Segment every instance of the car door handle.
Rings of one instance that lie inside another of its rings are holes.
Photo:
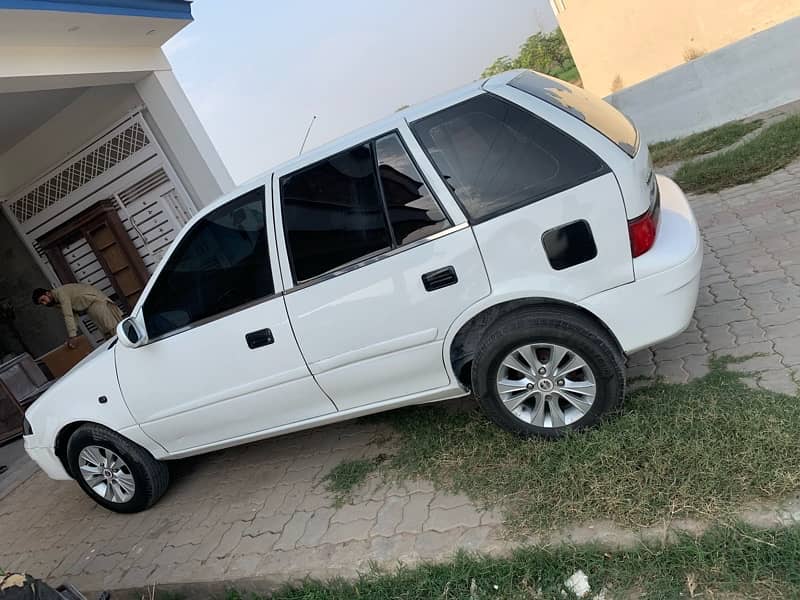
[[[422,281],[426,291],[433,291],[458,283],[458,278],[456,272],[453,266],[449,266],[429,272],[422,275]]]
[[[252,349],[269,345],[274,343],[274,336],[269,328],[255,331],[246,334],[245,337],[248,347]]]

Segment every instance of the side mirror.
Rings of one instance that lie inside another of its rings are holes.
[[[143,345],[147,342],[147,338],[146,331],[142,323],[138,317],[133,316],[123,319],[117,326],[116,331],[119,341],[124,345],[131,348],[136,348]]]

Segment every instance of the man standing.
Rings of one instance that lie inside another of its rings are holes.
[[[77,345],[78,331],[75,313],[86,311],[88,315],[99,328],[107,339],[115,334],[116,325],[123,319],[122,311],[104,294],[99,290],[91,285],[78,283],[71,283],[49,290],[38,288],[33,291],[32,296],[34,304],[53,307],[60,306],[68,334],[67,346],[74,349]]]

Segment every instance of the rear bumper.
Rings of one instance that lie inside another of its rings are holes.
[[[685,195],[672,180],[659,175],[658,179],[661,195],[661,215],[655,244],[648,252],[634,260],[635,281],[588,298],[581,304],[604,321],[615,335],[625,353],[632,353],[679,334],[688,326],[696,305],[703,254],[703,247],[697,223]]]
[[[23,437],[25,449],[27,453],[33,461],[37,463],[42,470],[52,479],[59,480],[68,480],[72,479],[63,466],[53,448],[37,447],[29,447],[27,440]]]

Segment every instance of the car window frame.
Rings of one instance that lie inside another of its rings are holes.
[[[189,242],[191,233],[203,223],[205,219],[219,211],[223,210],[244,196],[262,187],[264,191],[264,211],[266,242],[266,250],[269,261],[269,274],[272,280],[273,293],[263,297],[254,299],[245,303],[218,313],[203,318],[184,326],[152,338],[148,334],[146,343],[142,347],[158,342],[200,327],[277,298],[282,297],[283,293],[281,278],[275,276],[280,273],[275,264],[278,258],[275,246],[274,229],[270,223],[272,215],[270,187],[271,179],[246,190],[238,190],[227,200],[207,212],[203,213],[182,232],[174,247],[163,258],[163,263],[151,277],[145,290],[134,312],[140,320],[146,331],[145,318],[145,306],[159,280],[164,274],[171,261]]]
[[[275,178],[277,191],[276,206],[280,211],[280,217],[283,236],[283,245],[288,261],[291,284],[283,293],[288,294],[331,279],[434,240],[445,235],[467,227],[466,223],[456,225],[453,218],[440,199],[407,143],[399,127],[394,127],[356,143],[351,144],[294,169],[287,170]],[[357,258],[306,280],[297,281],[294,260],[289,242],[289,234],[285,217],[282,187],[284,178],[300,174],[313,168],[339,154],[349,151],[368,144],[371,149],[374,175],[384,216],[384,221],[390,236],[391,246]],[[397,244],[389,215],[388,207],[380,176],[376,145],[377,141],[392,134],[396,135],[409,158],[448,224],[447,227],[436,233],[405,244]]]
[[[484,90],[483,92],[419,117],[408,123],[411,132],[438,176],[448,189],[470,226],[475,226],[514,211],[534,204],[558,194],[613,172],[612,168],[602,156],[586,144],[552,122],[518,103],[491,92]],[[561,134],[596,157],[604,167],[594,175],[579,178],[575,183],[559,186],[526,202],[509,205],[478,218],[473,217],[453,187],[449,184],[426,146],[416,133],[414,126],[421,121],[446,111],[452,108],[478,99],[483,95],[488,95],[527,113],[547,126]]]

